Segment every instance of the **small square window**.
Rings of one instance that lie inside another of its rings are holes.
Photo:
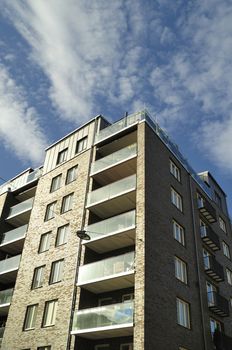
[[[43,283],[43,281],[45,265],[38,267],[34,269],[34,274],[33,276],[32,287],[30,288],[35,289],[41,287],[42,287]]]
[[[77,165],[71,168],[67,171],[66,181],[66,185],[76,180],[77,177],[78,167]]]
[[[47,221],[55,217],[56,202],[57,201],[53,202],[47,205],[45,216],[45,219],[43,220]]]
[[[61,214],[62,214],[72,209],[73,201],[73,193],[72,193],[68,195],[64,197],[63,197],[61,209]]]
[[[69,224],[65,224],[67,225],[64,225],[58,228],[57,233],[56,242],[56,246],[59,246],[64,244],[67,243],[67,240],[69,232],[70,229]]]
[[[226,225],[224,220],[219,216],[219,225],[222,230],[226,233],[227,233]]]
[[[41,235],[39,249],[39,251],[37,252],[41,253],[46,251],[49,250],[50,246],[51,231]]]
[[[61,185],[61,179],[62,175],[60,173],[59,175],[53,178],[51,184],[50,192],[53,192],[59,189]]]
[[[171,202],[181,211],[183,211],[183,206],[182,199],[181,195],[172,188],[171,189]]]
[[[176,299],[177,303],[177,320],[178,324],[182,326],[190,329],[190,310],[189,303],[186,302],[181,299],[178,298]]]
[[[58,165],[62,163],[67,160],[68,148],[65,148],[65,149],[61,151],[58,153],[57,162],[56,164]]]
[[[180,170],[172,160],[170,158],[170,171],[173,176],[180,182]]]
[[[63,271],[64,259],[62,259],[57,261],[56,261],[52,263],[50,277],[49,283],[51,284],[56,283],[61,281],[63,277]]]
[[[76,148],[76,152],[75,152],[76,154],[81,152],[87,148],[87,136],[77,141]]]
[[[173,221],[173,235],[174,237],[178,242],[184,246],[185,246],[185,233],[184,228],[180,225],[174,220]]]
[[[175,256],[174,260],[175,264],[175,277],[179,280],[186,284],[187,284],[187,264],[182,260]]]
[[[45,307],[44,311],[42,327],[46,327],[55,325],[56,314],[57,310],[58,300],[50,300],[52,301],[48,301],[45,303]]]
[[[25,317],[23,330],[27,330],[34,329],[35,327],[35,323],[37,314],[38,304],[33,304],[35,305],[31,305],[27,306],[26,313]]]
[[[222,242],[223,253],[229,260],[230,258],[230,250],[228,245],[223,241]]]

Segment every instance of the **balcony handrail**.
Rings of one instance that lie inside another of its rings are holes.
[[[200,226],[200,231],[202,239],[203,238],[209,236],[213,241],[218,244],[220,248],[220,241],[218,236],[213,230],[211,227],[205,225],[201,225],[203,226]]]
[[[101,238],[105,236],[119,232],[125,231],[131,228],[135,227],[135,218],[136,214],[135,210],[133,210],[128,212],[114,216],[112,217],[93,224],[87,226],[85,229],[88,233],[91,239],[96,239]]]
[[[229,311],[229,307],[228,300],[217,292],[215,291],[211,291],[207,293],[208,297],[208,301],[210,306],[217,306],[222,309],[225,313],[228,313]]]
[[[80,267],[78,279],[78,284],[87,283],[91,281],[102,279],[112,276],[125,273],[130,273],[134,271],[134,264],[135,252],[134,251],[123,254],[98,261],[83,265]]]
[[[127,146],[119,150],[99,159],[92,163],[91,167],[91,171],[90,175],[92,175],[97,172],[104,170],[104,169],[114,165],[123,161],[129,158],[136,156],[137,152],[137,143],[133,143],[133,144]]]
[[[24,237],[27,231],[28,225],[29,224],[27,224],[18,227],[12,230],[2,233],[0,237],[0,246],[1,246],[12,241],[19,239]]]

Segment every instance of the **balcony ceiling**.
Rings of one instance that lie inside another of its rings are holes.
[[[8,303],[6,304],[0,305],[0,316],[5,316],[7,315],[9,311],[10,303]]]
[[[17,274],[18,270],[18,268],[13,270],[12,270],[5,273],[1,273],[0,276],[0,280],[2,284],[8,284],[14,282],[16,279]]]

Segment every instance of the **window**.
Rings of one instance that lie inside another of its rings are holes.
[[[51,231],[41,235],[40,243],[39,248],[39,253],[45,252],[45,251],[49,250],[50,245]]]
[[[68,195],[64,197],[63,196],[61,211],[61,213],[64,213],[72,209],[73,199],[73,193],[72,193]]]
[[[61,179],[62,175],[60,173],[59,175],[53,178],[51,184],[50,192],[53,192],[59,189],[61,185]]]
[[[179,193],[177,193],[172,187],[171,190],[171,202],[181,211],[183,210],[182,199],[182,198]]]
[[[23,329],[26,330],[33,329],[35,328],[35,324],[37,312],[38,304],[33,304],[35,305],[31,305],[27,306]]]
[[[67,243],[67,239],[69,232],[69,224],[65,224],[67,225],[64,225],[58,228],[57,233],[56,242],[56,246],[59,246],[64,244]]]
[[[210,306],[214,306],[215,304],[215,297],[214,292],[217,292],[217,288],[214,285],[207,281],[206,284],[207,291],[208,305]]]
[[[98,344],[100,345],[96,345],[94,348],[94,350],[110,350],[110,345],[108,344]]]
[[[44,271],[45,265],[38,267],[34,269],[34,274],[33,276],[32,287],[30,288],[35,289],[41,287],[42,287],[43,281]]]
[[[43,319],[43,323],[42,325],[43,327],[52,326],[55,324],[56,313],[57,309],[58,300],[50,300],[52,301],[47,301],[45,304],[44,314]]]
[[[64,259],[63,259],[56,261],[52,263],[52,265],[51,270],[49,283],[51,284],[59,282],[62,280],[63,273],[63,269]]]
[[[222,327],[220,322],[212,318],[210,318],[210,325],[211,335],[212,333],[212,336],[216,329],[217,329],[221,331]]]
[[[77,165],[71,168],[67,171],[66,181],[66,185],[76,180],[77,176],[78,165],[77,167]]]
[[[76,152],[74,153],[78,153],[86,149],[87,147],[87,137],[85,137],[77,141],[76,148]]]
[[[205,249],[203,249],[203,254],[204,264],[205,270],[208,270],[210,267],[210,258],[211,254]]]
[[[133,350],[133,343],[129,343],[125,344],[121,344],[120,346],[120,350]]]
[[[178,324],[184,327],[189,328],[190,328],[190,318],[189,303],[186,302],[178,298],[177,299],[177,320]]]
[[[215,191],[214,193],[215,203],[219,206],[217,207],[222,208],[222,203],[220,195]]]
[[[41,347],[37,347],[37,350],[51,350],[51,346],[43,346]]]
[[[185,235],[184,228],[180,225],[174,220],[173,221],[173,235],[174,237],[178,242],[184,246],[185,246]]]
[[[56,163],[57,165],[62,163],[63,162],[67,160],[68,148],[65,148],[65,149],[59,152],[58,155],[57,159],[57,163]]]
[[[55,214],[56,205],[56,201],[54,202],[53,202],[47,205],[45,216],[45,221],[47,221],[53,218],[54,218]]]
[[[227,268],[226,270],[227,280],[230,285],[232,285],[232,271]]]
[[[222,230],[226,233],[227,233],[225,221],[219,216],[219,225]]]
[[[230,258],[230,252],[229,247],[223,240],[222,243],[223,253],[229,260]]]
[[[175,256],[174,260],[175,262],[175,276],[178,280],[182,281],[182,282],[187,284],[187,264],[182,260]]]
[[[171,159],[170,162],[170,171],[173,176],[180,182],[180,170]]]

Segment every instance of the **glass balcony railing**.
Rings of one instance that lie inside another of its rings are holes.
[[[133,302],[125,302],[123,303],[113,304],[94,308],[81,310],[76,312],[74,316],[73,325],[72,331],[75,332],[82,331],[86,330],[91,331],[91,329],[101,328],[116,326],[117,328],[121,325],[124,326],[128,324],[133,324],[133,319],[134,307]]]
[[[102,236],[107,236],[115,233],[120,232],[126,231],[135,227],[135,210],[134,210],[127,212],[96,223],[88,226],[85,229],[90,237],[92,239],[96,239],[104,237]]]
[[[12,270],[15,270],[19,268],[19,266],[21,255],[18,255],[16,256],[2,260],[0,262],[0,274],[2,274],[8,272]]]
[[[79,285],[84,284],[89,282],[114,276],[115,275],[131,272],[133,272],[134,268],[134,259],[135,255],[133,251],[125,254],[113,257],[92,263],[81,266],[79,271],[78,282]]]
[[[24,225],[9,231],[2,234],[2,237],[0,237],[0,245],[4,245],[13,241],[15,241],[23,238],[25,235],[26,234],[28,225]]]
[[[0,305],[2,305],[10,303],[12,298],[13,292],[13,288],[9,289],[0,291]]]
[[[132,114],[107,127],[99,131],[99,132],[95,137],[95,143],[97,143],[112,135],[117,133],[130,126],[133,124],[134,124],[143,119],[144,119],[144,113],[138,112],[139,113]]]
[[[87,206],[90,206],[96,204],[94,203],[102,202],[108,200],[109,200],[124,193],[125,192],[129,192],[135,189],[136,187],[136,176],[135,174],[130,176],[102,187],[89,193],[87,199]]]
[[[137,144],[135,143],[128,146],[113,153],[94,162],[91,167],[91,172],[90,176],[105,169],[106,168],[113,166],[125,160],[133,157],[136,156],[137,152]]]
[[[34,198],[35,197],[32,197],[27,200],[20,203],[11,207],[10,210],[9,214],[7,218],[8,219],[15,216],[32,209]]]

